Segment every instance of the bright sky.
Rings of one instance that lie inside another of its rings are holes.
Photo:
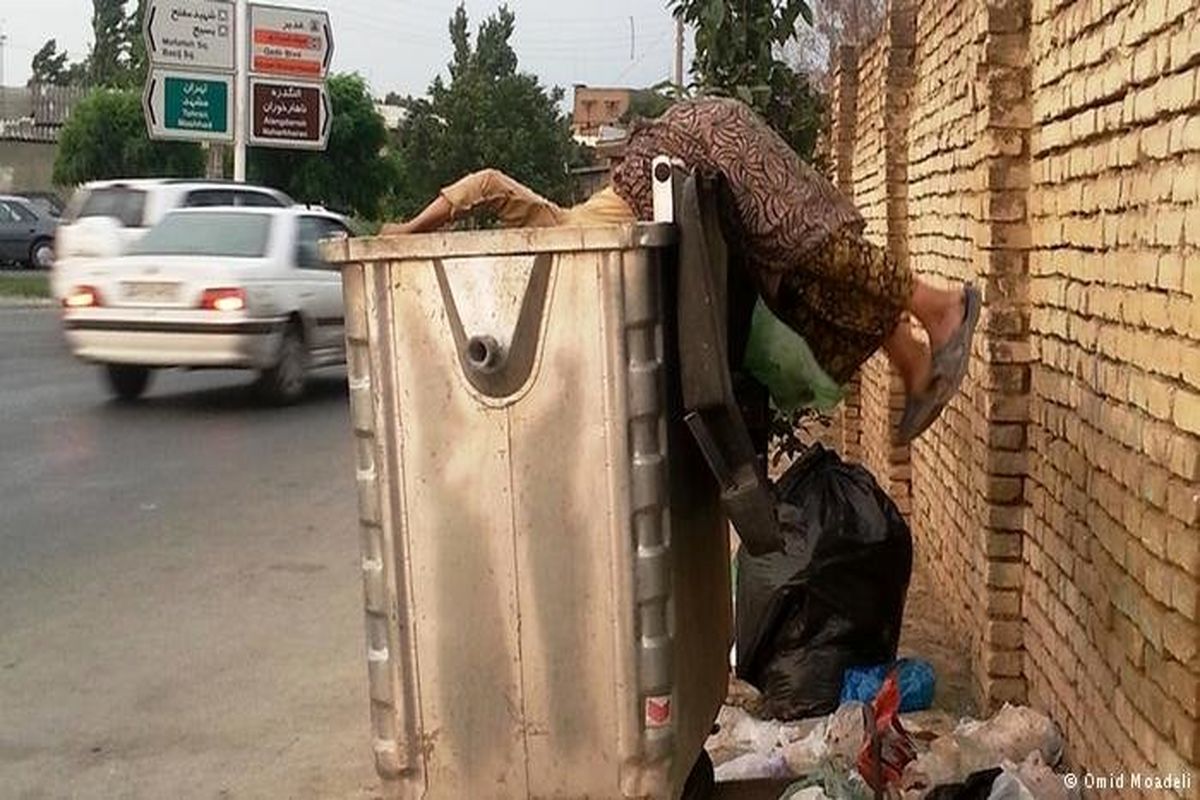
[[[569,103],[573,84],[650,86],[670,77],[673,67],[674,25],[665,0],[512,0],[507,4],[517,17],[513,44],[523,71],[535,73],[545,85],[566,88]],[[447,23],[458,3],[454,0],[271,0],[272,4],[326,9],[330,12],[335,41],[334,70],[358,72],[366,77],[375,93],[423,94],[434,75],[444,71],[451,54]],[[23,85],[28,78],[30,59],[47,39],[56,38],[60,49],[67,48],[73,60],[85,55],[90,45],[91,0],[0,0],[0,33],[8,37],[3,50],[3,85]],[[498,0],[466,0],[472,32],[483,18],[499,6]],[[685,69],[691,62],[690,48],[685,59]]]

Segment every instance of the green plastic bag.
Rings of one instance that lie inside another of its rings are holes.
[[[743,360],[744,369],[766,387],[776,408],[783,413],[791,413],[800,408],[812,408],[823,413],[831,412],[844,398],[844,389],[831,379],[815,358],[805,339],[771,312],[760,299],[753,314],[750,334]]]

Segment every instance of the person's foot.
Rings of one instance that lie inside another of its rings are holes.
[[[947,343],[965,321],[967,310],[967,287],[961,291],[954,294],[954,300],[941,309],[939,313],[930,321],[926,328],[932,350],[936,352]]]
[[[934,376],[932,354],[929,348],[921,343],[922,357],[912,366],[910,374],[901,376],[904,380],[907,395],[921,395],[927,393],[931,387]]]
[[[955,394],[959,391],[966,374],[971,353],[971,346],[974,330],[978,322],[981,308],[981,298],[977,288],[967,284],[962,294],[962,307],[961,318],[941,345],[933,347],[929,378],[924,392],[912,394],[908,397],[898,432],[901,443],[907,444],[922,434],[939,417]]]

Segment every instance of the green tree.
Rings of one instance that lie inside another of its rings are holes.
[[[119,87],[126,85],[126,64],[129,47],[129,28],[125,13],[124,0],[93,0],[92,28],[94,41],[89,59],[89,81],[92,86]]]
[[[86,66],[80,63],[70,64],[67,51],[58,51],[56,39],[49,39],[34,55],[31,62],[31,76],[27,85],[54,85],[58,86],[81,85],[86,77]]]
[[[34,55],[31,62],[31,76],[28,85],[40,84],[45,85],[66,85],[67,81],[68,65],[68,55],[67,51],[58,52],[56,39],[51,38]]]
[[[142,33],[143,23],[146,7],[146,0],[137,0],[133,10],[125,21],[125,35],[127,43],[127,60],[125,68],[124,85],[128,88],[136,88],[142,86],[146,81],[148,69],[148,60],[146,51],[145,40]]]
[[[63,186],[76,184],[91,180],[124,177],[191,177],[203,175],[204,158],[198,144],[155,141],[148,139],[139,93],[131,90],[95,89],[76,106],[61,133],[53,174],[55,183]]]
[[[825,121],[825,99],[805,76],[782,59],[782,48],[796,38],[800,18],[812,23],[812,12],[805,0],[670,0],[674,12],[695,28],[696,53],[693,67],[698,89],[737,97],[755,108],[789,143],[803,157],[810,159]]]
[[[251,180],[282,189],[298,201],[318,203],[373,219],[379,214],[381,201],[395,183],[396,169],[393,159],[384,151],[389,141],[387,131],[362,78],[354,74],[333,75],[328,81],[333,116],[327,150],[321,153],[278,149],[254,148],[249,152],[248,175]]]
[[[622,115],[621,122],[627,123],[639,118],[646,119],[653,119],[664,113],[673,103],[674,98],[665,93],[665,89],[651,88],[635,90],[631,94],[629,107],[626,113]]]
[[[399,131],[398,180],[390,211],[400,216],[409,216],[426,203],[441,187],[470,172],[487,167],[499,168],[552,200],[569,202],[572,192],[570,165],[580,160],[580,150],[571,139],[568,121],[559,109],[562,89],[545,89],[535,76],[518,71],[518,59],[510,44],[516,16],[504,5],[482,22],[472,43],[465,8],[460,4],[448,26],[454,55],[448,66],[449,82],[437,76],[429,87],[428,98],[406,100],[407,116]]]

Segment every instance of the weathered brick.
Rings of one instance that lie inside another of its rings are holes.
[[[986,610],[988,615],[994,618],[1012,618],[1019,617],[1021,612],[1021,594],[1017,590],[989,589],[986,596],[987,600]]]
[[[1200,625],[1173,611],[1164,615],[1162,634],[1164,650],[1183,663],[1187,663],[1196,657],[1200,644]]]
[[[1171,571],[1172,591],[1170,606],[1191,622],[1197,622],[1200,615],[1200,580],[1179,569],[1172,567]]]
[[[1173,421],[1181,429],[1193,434],[1200,434],[1200,392],[1180,391],[1175,397]]]
[[[1169,694],[1191,717],[1200,717],[1200,675],[1176,661],[1166,660],[1160,669],[1151,674]]]

